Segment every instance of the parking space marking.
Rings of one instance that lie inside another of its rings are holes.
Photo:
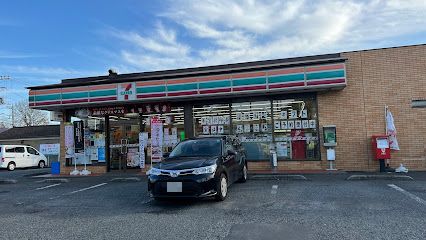
[[[106,183],[103,183],[99,184],[89,187],[81,189],[68,193],[68,194],[72,194],[84,191],[95,188],[108,184]]]
[[[426,201],[419,197],[399,187],[393,184],[386,184],[390,187],[400,192],[414,200],[424,205],[426,205]]]
[[[273,185],[272,187],[271,194],[276,194],[278,189],[278,185]]]
[[[56,183],[58,184],[54,184],[43,187],[36,188],[35,190],[41,190],[49,188],[60,185],[62,183]]]

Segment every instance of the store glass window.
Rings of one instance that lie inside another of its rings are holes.
[[[251,161],[262,160],[269,160],[270,158],[271,147],[273,147],[272,140],[272,126],[271,105],[271,101],[258,101],[254,102],[232,103],[232,124],[233,132],[241,141],[246,151],[247,156],[247,160]]]
[[[230,108],[229,104],[214,104],[212,105],[198,105],[194,106],[193,110],[194,126],[194,130],[195,136],[220,135],[229,135],[231,131],[230,130]]]
[[[275,149],[278,160],[319,160],[319,144],[317,120],[317,113],[316,102],[314,98],[297,98],[293,99],[273,100],[274,141]]]

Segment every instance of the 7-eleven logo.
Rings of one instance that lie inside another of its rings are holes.
[[[135,83],[125,83],[123,84],[119,84],[118,99],[122,101],[131,100],[135,100],[136,98],[135,87]]]

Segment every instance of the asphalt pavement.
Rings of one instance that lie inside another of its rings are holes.
[[[396,239],[426,239],[426,173],[413,173],[415,181],[404,181],[396,179],[347,181],[348,174],[325,175],[305,175],[307,180],[295,180],[290,178],[258,179],[232,185],[229,190],[228,198],[222,202],[217,202],[212,199],[192,200],[173,200],[156,202],[149,197],[145,176],[124,176],[122,180],[115,180],[118,176],[78,177],[67,177],[65,181],[48,181],[44,178],[32,177],[46,172],[46,170],[26,169],[13,172],[0,171],[0,178],[15,178],[19,180],[14,184],[0,184],[0,225],[2,229],[0,239],[193,239]]]

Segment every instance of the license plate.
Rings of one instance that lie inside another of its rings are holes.
[[[182,192],[182,182],[167,182],[167,192]]]

